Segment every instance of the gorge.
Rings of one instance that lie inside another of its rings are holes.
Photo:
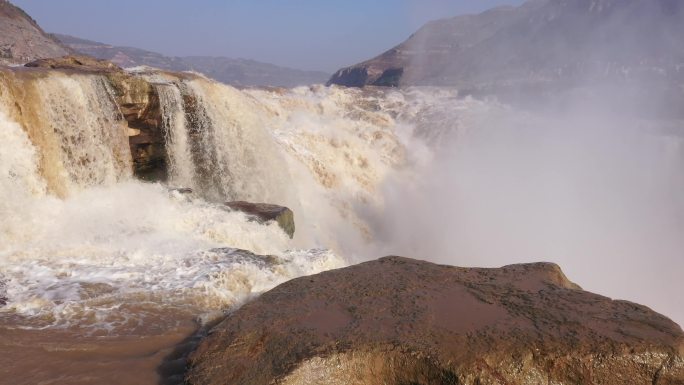
[[[563,230],[541,216],[553,204],[558,215],[571,215],[563,223],[583,222],[592,217],[600,227],[624,218],[608,204],[643,199],[653,192],[636,189],[618,199],[611,192],[642,177],[680,190],[682,180],[671,178],[681,168],[682,138],[673,134],[664,122],[619,127],[631,136],[614,143],[614,126],[605,124],[603,130],[570,132],[562,125],[549,132],[550,118],[520,113],[495,102],[464,98],[447,89],[366,90],[318,87],[238,90],[196,75],[151,71],[124,71],[106,62],[74,57],[33,63],[25,68],[0,70],[3,137],[0,158],[3,172],[0,238],[3,349],[5,357],[38,356],[54,365],[37,372],[20,365],[4,365],[5,375],[33,384],[60,373],[72,384],[108,377],[136,360],[134,377],[120,376],[121,384],[157,374],[154,370],[187,336],[202,332],[226,311],[287,279],[340,267],[397,250],[407,255],[427,255],[436,260],[495,265],[511,259],[506,246],[514,246],[521,255],[543,256],[553,250],[582,282],[597,283],[583,274],[588,259],[571,260],[594,247],[625,257],[623,277],[642,264],[638,257],[658,239],[661,253],[678,253],[680,240],[674,217],[641,217],[658,231],[627,239],[622,237],[640,227],[621,226],[606,241],[586,239],[592,232],[573,232],[578,248],[563,260]],[[263,225],[223,205],[223,201],[275,202],[290,207],[298,218],[293,240],[274,222]],[[574,203],[602,212],[606,219],[559,205],[564,185],[549,186],[550,172],[560,172],[579,186],[601,185],[607,195],[593,193]],[[633,154],[650,158],[643,171],[606,177],[614,162],[644,162]],[[675,313],[677,299],[643,291],[629,293]],[[613,267],[594,260],[592,269],[603,277],[603,289],[625,294],[627,289],[606,278]],[[568,168],[564,154],[574,154],[577,146],[583,146],[588,168]],[[500,157],[508,160],[503,170],[529,175],[524,184],[501,182]],[[171,384],[183,377],[182,353],[179,362],[161,375]],[[529,230],[543,235],[550,244],[517,243],[530,238]],[[504,248],[478,240],[482,236],[499,238]],[[630,248],[610,249],[618,237]],[[453,172],[464,185],[449,185]],[[470,254],[489,257],[489,261],[467,259]],[[406,180],[418,181],[411,188],[399,187]],[[453,156],[467,169],[452,168]],[[81,365],[105,368],[86,373]],[[450,241],[439,234],[456,229]],[[512,194],[511,198],[493,197],[503,191]],[[538,136],[541,127],[554,136]],[[513,223],[526,223],[511,234]],[[533,148],[555,149],[554,155]],[[192,189],[191,195],[180,193],[179,188]],[[659,210],[662,202],[652,202],[652,209]],[[463,205],[448,202],[455,195]],[[681,196],[661,197],[679,202]],[[511,212],[512,199],[520,206]],[[547,170],[540,158],[555,168]]]
[[[678,385],[682,380],[682,283],[684,235],[684,133],[678,99],[684,90],[670,71],[666,89],[645,93],[633,85],[576,87],[557,98],[542,94],[545,103],[521,99],[510,105],[504,97],[431,82],[333,85],[235,88],[194,72],[176,72],[140,66],[124,69],[108,61],[78,55],[43,33],[34,21],[15,22],[27,16],[0,0],[1,16],[29,29],[35,52],[6,58],[0,74],[0,383],[141,384],[224,383],[228,377],[242,383],[343,383],[358,373],[358,384],[534,383],[543,377],[550,383],[616,382],[629,376],[637,383]],[[533,1],[520,10],[501,9],[477,18],[541,8],[547,1]],[[459,268],[395,257],[375,260],[383,255],[402,255]],[[557,365],[538,352],[553,352]],[[479,353],[471,360],[462,351]]]

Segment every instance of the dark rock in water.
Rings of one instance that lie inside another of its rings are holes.
[[[171,188],[169,191],[178,193],[182,195],[191,194],[193,193],[193,189],[191,188]]]
[[[236,201],[232,202],[227,202],[226,205],[232,209],[243,212],[257,219],[261,224],[272,220],[276,221],[283,230],[292,238],[294,234],[295,230],[294,214],[289,208],[272,204],[258,203],[253,203],[242,201]]]
[[[214,328],[190,358],[187,380],[190,384],[251,384],[531,384],[684,384],[684,332],[675,323],[643,306],[628,302],[614,300],[584,291],[566,278],[557,265],[544,263],[507,266],[495,269],[450,267],[398,257],[388,258],[290,281],[277,287],[236,311]]]
[[[0,281],[0,307],[4,306],[7,304],[8,300],[6,290],[6,285],[1,279]]]
[[[247,250],[231,248],[217,248],[217,249],[208,250],[210,254],[219,255],[223,258],[238,263],[246,263],[262,268],[270,268],[281,263],[281,259],[276,256],[270,255],[259,255]]]
[[[115,292],[116,288],[111,285],[106,283],[96,282],[79,282],[79,294],[81,299],[92,299],[111,294]]]
[[[86,56],[65,56],[63,57],[39,59],[35,61],[25,64],[25,67],[36,68],[43,68],[67,70],[73,70],[81,72],[106,73],[111,72],[120,72],[122,69],[109,61],[101,60]]]

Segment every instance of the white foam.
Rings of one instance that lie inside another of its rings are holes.
[[[250,221],[242,213],[229,211],[223,207],[169,193],[163,186],[136,182],[125,182],[113,186],[92,188],[73,195],[66,199],[37,199],[34,206],[24,206],[36,220],[21,236],[8,239],[0,245],[0,276],[4,277],[9,305],[1,310],[33,318],[37,325],[67,325],[71,322],[87,323],[87,319],[94,317],[103,326],[113,305],[130,302],[129,296],[161,296],[168,307],[191,304],[204,311],[226,308],[287,279],[343,265],[343,260],[328,252],[318,251],[288,252],[289,239],[275,222],[266,226]],[[207,251],[222,247],[242,248],[263,254],[278,254],[281,259],[274,265],[259,263],[258,259],[235,259],[233,254]]]
[[[44,152],[45,143],[29,141],[28,130],[0,113],[0,278],[9,301],[0,314],[19,314],[31,320],[25,326],[38,327],[76,324],[106,327],[140,323],[146,308],[192,308],[192,314],[210,314],[237,304],[289,278],[387,254],[401,254],[459,265],[498,265],[547,258],[562,263],[573,280],[592,283],[601,292],[632,297],[666,311],[674,300],[662,294],[682,288],[674,278],[682,258],[658,265],[668,290],[623,289],[621,283],[607,280],[616,261],[630,254],[632,270],[622,269],[624,280],[641,276],[653,250],[672,257],[681,251],[682,207],[682,136],[627,130],[628,124],[606,130],[572,119],[562,122],[528,115],[493,102],[460,97],[454,90],[415,88],[404,90],[363,90],[316,86],[282,90],[239,90],[204,79],[180,80],[164,75],[149,75],[161,85],[167,131],[172,184],[189,184],[203,200],[168,192],[164,186],[131,181],[129,169],[116,160],[126,137],[102,79],[59,75],[42,80],[43,122],[60,151]],[[213,202],[240,199],[288,205],[295,213],[297,230],[292,241],[273,223],[264,227]],[[57,176],[69,187],[63,200],[50,195],[42,178],[41,157],[63,163],[64,173]],[[180,92],[196,100],[197,108],[190,128]],[[215,248],[240,248],[279,257],[265,260]],[[333,249],[292,252],[287,250],[311,248]],[[609,220],[594,219],[594,213],[603,213]],[[104,132],[118,134],[93,141]],[[576,198],[573,188],[585,194]]]

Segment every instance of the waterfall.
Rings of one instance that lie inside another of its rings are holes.
[[[347,262],[331,251],[319,249],[291,250],[295,248],[325,246],[321,243],[290,239],[275,223],[261,225],[213,200],[242,199],[288,204],[299,213],[294,191],[299,181],[290,179],[289,161],[269,131],[269,122],[276,117],[248,93],[202,79],[187,79],[154,83],[169,168],[169,185],[194,187],[203,199],[178,195],[159,183],[143,183],[132,178],[129,134],[142,135],[138,130],[130,130],[120,108],[122,87],[106,76],[66,74],[58,72],[0,72],[0,216],[0,281],[7,304],[0,307],[0,321],[25,328],[66,327],[77,325],[112,333],[131,333],[130,326],[149,318],[151,324],[178,322],[167,316],[171,308],[184,318],[215,313],[290,278],[342,266]],[[275,257],[252,257],[232,249],[239,248]],[[148,105],[135,107],[142,111],[155,108],[155,99],[150,96]],[[127,100],[128,115],[135,101]]]
[[[6,109],[24,129],[39,153],[39,168],[50,190],[61,196],[93,186],[114,184],[131,176],[131,159],[126,126],[115,102],[109,84],[101,75],[70,75],[54,73],[47,76],[24,79],[14,78],[10,75],[3,76],[11,103],[6,103]]]
[[[52,133],[61,150],[60,158],[51,160],[62,164],[67,174],[68,191],[106,184],[110,185],[130,176],[131,158],[128,143],[127,129],[108,90],[106,81],[99,76],[70,76],[62,75],[49,77],[36,82],[35,87],[39,95],[39,101],[44,107],[41,111],[44,115],[41,120],[47,124],[43,129]]]
[[[169,181],[172,186],[196,188],[195,176],[196,168],[192,157],[190,140],[184,102],[179,85],[164,83],[158,83],[154,85],[159,97],[163,122],[169,170]]]
[[[210,199],[219,200],[245,200],[269,202],[284,204],[292,203],[291,191],[292,183],[285,163],[268,130],[269,114],[258,101],[234,88],[203,79],[197,79],[187,82],[190,96],[196,100],[195,109],[191,111],[193,130],[197,137],[193,150],[197,164],[197,171],[201,192]]]
[[[344,245],[355,245],[371,238],[370,228],[361,214],[369,209],[380,205],[378,187],[388,173],[406,162],[403,140],[397,133],[395,119],[380,104],[384,98],[351,90],[319,87],[298,89],[288,92],[257,90],[240,90],[199,77],[176,77],[166,74],[139,75],[151,85],[156,99],[142,98],[148,105],[136,108],[141,111],[157,108],[168,169],[168,186],[173,187],[191,187],[199,197],[211,202],[243,200],[281,204],[295,210],[299,229],[295,241],[300,247],[321,246],[339,249]],[[57,72],[35,76],[20,76],[9,72],[0,77],[8,89],[6,107],[8,113],[25,132],[37,153],[37,169],[49,192],[61,198],[96,187],[112,186],[131,179],[131,155],[128,139],[129,132],[108,77],[100,75],[69,75]],[[402,109],[403,97],[397,94],[394,103],[396,108]]]
[[[581,282],[587,263],[610,275],[610,262],[628,256],[634,273],[643,266],[641,257],[653,249],[668,257],[681,255],[683,224],[680,121],[668,129],[615,118],[591,121],[522,113],[493,102],[458,96],[454,90],[426,89],[389,90],[312,87],[241,90],[190,74],[127,75],[130,83],[100,75],[0,70],[0,281],[4,281],[9,302],[0,312],[38,318],[39,327],[103,317],[115,303],[142,301],[152,292],[164,297],[164,306],[208,310],[198,304],[211,303],[211,311],[236,303],[284,279],[386,254],[401,254],[455,264],[499,265],[529,259],[550,259],[564,266]],[[245,200],[286,205],[294,211],[298,230],[292,241],[273,223],[263,226],[221,204],[227,200]],[[144,183],[132,177],[131,146],[147,141],[163,150],[169,176],[166,182]],[[239,248],[276,256],[277,267],[264,270],[264,261],[209,250]],[[629,296],[667,308],[669,299],[631,292]],[[627,289],[594,282],[596,289],[619,296]],[[196,194],[186,197],[169,191],[167,187],[192,187]],[[147,123],[146,133],[128,127]],[[101,294],[88,291],[90,287],[107,288]]]
[[[14,240],[23,236],[31,225],[32,220],[30,211],[24,209],[36,197],[44,197],[46,189],[45,183],[38,170],[38,155],[36,149],[20,126],[9,118],[2,105],[0,105],[0,219],[0,244],[10,244]]]

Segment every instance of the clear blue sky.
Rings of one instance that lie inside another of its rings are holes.
[[[46,30],[113,44],[137,47],[171,55],[203,55],[248,58],[296,68],[321,70],[332,72],[340,67],[368,59],[401,42],[427,21],[467,13],[479,12],[501,4],[521,4],[522,0],[192,0],[10,0],[26,11]]]

